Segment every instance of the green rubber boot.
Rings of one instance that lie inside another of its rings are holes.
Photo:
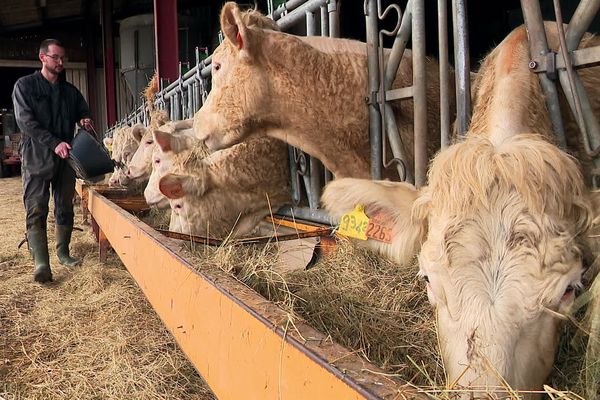
[[[53,280],[49,262],[49,256],[46,230],[39,228],[33,228],[27,231],[27,235],[28,245],[31,253],[34,259],[35,270],[34,273],[34,281],[42,283],[50,282]]]
[[[56,225],[56,244],[57,254],[60,264],[71,267],[79,265],[81,261],[70,256],[69,249],[69,245],[71,240],[71,236],[73,228],[70,226]]]

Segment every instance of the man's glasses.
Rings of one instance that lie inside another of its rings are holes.
[[[60,56],[55,54],[53,55],[48,54],[44,54],[45,56],[50,58],[55,62],[57,62],[62,61],[63,63],[67,61],[67,58],[63,56],[64,57],[60,57]]]

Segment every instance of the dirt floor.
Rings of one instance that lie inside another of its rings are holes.
[[[49,243],[54,282],[48,285],[40,285],[32,281],[33,264],[25,245],[17,249],[25,230],[20,177],[0,179],[0,399],[214,399],[213,395],[180,350],[118,258],[111,254],[108,262],[103,264],[99,261],[95,241],[88,226],[82,225],[80,209],[76,206],[76,227],[81,227],[84,231],[75,231],[71,248],[73,256],[84,259],[82,265],[70,269],[58,264],[54,249],[53,216],[49,216]]]

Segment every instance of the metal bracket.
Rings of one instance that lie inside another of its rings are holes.
[[[374,91],[370,93],[370,95],[365,97],[365,102],[369,105],[377,105],[381,103],[381,97],[379,93],[379,91]]]
[[[558,74],[556,53],[550,50],[547,54],[536,59],[530,60],[528,66],[532,72],[537,73],[545,73],[548,78],[553,81],[557,80]]]
[[[543,56],[532,59],[529,63],[529,67],[533,72],[538,73],[561,70],[566,69],[563,58],[561,57],[556,57],[556,53],[551,52]],[[591,64],[596,64],[600,62],[600,46],[594,46],[569,52],[569,56],[574,67],[582,68]]]

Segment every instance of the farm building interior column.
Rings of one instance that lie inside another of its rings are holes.
[[[178,45],[177,0],[154,0],[155,39],[156,43],[156,65],[159,78],[168,80],[170,82],[174,82],[178,77],[179,50]]]
[[[115,79],[115,64],[113,40],[113,0],[101,0],[101,11],[102,29],[103,43],[104,65],[105,86],[106,100],[106,122],[108,127],[113,126],[116,122],[116,102]]]

